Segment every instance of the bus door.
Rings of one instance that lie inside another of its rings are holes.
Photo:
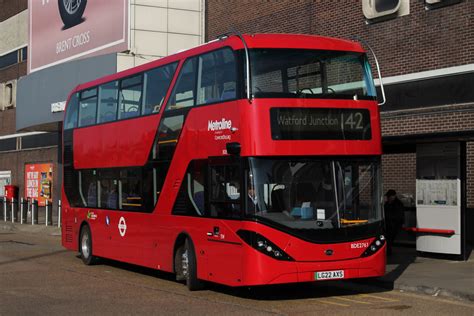
[[[236,234],[241,225],[241,216],[242,212],[241,203],[242,198],[240,190],[242,182],[241,179],[241,166],[239,161],[232,157],[210,159],[208,171],[208,202],[206,206],[207,216],[214,220],[205,221],[204,233],[206,234],[206,248],[208,267],[208,275],[210,281],[219,282],[238,285],[242,278],[242,264],[243,246],[241,240]]]

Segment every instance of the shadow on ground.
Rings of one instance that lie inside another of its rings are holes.
[[[388,287],[383,287],[373,286],[369,280],[362,279],[356,282],[352,281],[327,281],[300,283],[277,285],[271,285],[248,287],[230,287],[213,283],[206,282],[205,289],[227,295],[249,299],[270,301],[277,300],[295,300],[313,298],[323,298],[335,296],[344,296],[349,295],[379,293],[389,291]],[[107,259],[98,259],[97,264],[101,264],[152,277],[156,277],[164,280],[183,284],[183,289],[185,288],[185,284],[176,280],[174,274],[155,270],[153,269],[111,260]]]

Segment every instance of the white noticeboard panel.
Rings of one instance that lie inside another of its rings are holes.
[[[461,255],[461,203],[460,150],[460,143],[454,143],[431,144],[423,144],[417,146],[416,210],[417,226],[418,230],[416,245],[418,251]],[[454,234],[442,233],[454,230]]]

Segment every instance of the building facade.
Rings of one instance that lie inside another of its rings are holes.
[[[461,159],[460,174],[466,186],[461,191],[468,240],[473,241],[474,189],[474,26],[474,2],[449,0],[429,1],[402,0],[396,1],[375,1],[375,7],[371,7],[369,1],[315,1],[311,0],[289,1],[260,1],[244,2],[252,6],[245,5],[240,1],[208,0],[206,4],[206,41],[231,30],[237,30],[242,33],[301,33],[360,40],[370,45],[375,52],[380,63],[388,101],[381,107],[383,145],[384,154],[382,159],[384,190],[393,189],[405,198],[407,204],[415,209],[417,192],[417,180],[435,178],[434,170],[442,173],[453,166],[434,166],[434,161],[449,161],[440,154],[429,162],[420,158],[428,143],[436,153],[443,152],[445,143],[454,143],[460,145]],[[416,221],[413,213],[410,226],[416,226]],[[432,166],[432,170],[422,169],[425,164]],[[418,188],[424,183],[418,182]],[[377,77],[374,67],[372,72]],[[443,176],[444,180],[451,176]]]
[[[100,0],[84,2],[78,1],[78,7],[70,12],[60,7],[62,2],[46,0],[0,0],[0,105],[0,196],[4,195],[4,184],[11,184],[19,187],[19,197],[47,197],[55,208],[61,192],[61,133],[65,102],[70,91],[79,84],[136,66],[202,43],[204,39],[204,0],[169,1],[121,0],[112,2]]]

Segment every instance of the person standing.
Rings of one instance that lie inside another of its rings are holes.
[[[387,254],[391,256],[393,243],[398,233],[401,229],[404,222],[404,207],[402,203],[398,198],[395,190],[392,189],[387,191],[385,195],[384,212],[386,225],[387,249]]]

